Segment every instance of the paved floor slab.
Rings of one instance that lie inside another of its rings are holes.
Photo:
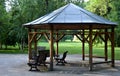
[[[81,64],[86,63],[87,63],[88,58],[87,60],[86,58],[86,61],[85,61],[81,63],[81,55],[76,54],[74,55],[68,55],[66,59],[66,61],[69,63],[64,66],[56,66],[54,63],[54,71],[41,72],[39,71],[28,71],[29,69],[28,64],[27,66],[28,58],[27,54],[0,54],[0,76],[120,76],[120,61],[115,61],[115,63],[116,67],[114,68],[110,67],[110,65],[108,64],[103,64],[94,66],[94,70],[92,71],[87,70],[89,69],[87,65],[88,64],[84,65]],[[99,61],[98,59],[93,59],[97,61],[97,60]],[[102,60],[104,59],[99,59]]]

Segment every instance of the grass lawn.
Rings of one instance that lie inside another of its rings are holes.
[[[59,45],[59,53],[63,53],[64,51],[68,51],[68,54],[82,54],[82,44],[79,42],[60,42]],[[104,47],[103,49],[104,45],[101,45],[101,44],[97,46],[93,46],[93,54],[99,56],[104,56]],[[4,53],[11,54],[11,53],[16,54],[22,54],[27,53],[27,49],[23,50],[25,51],[23,52],[19,50],[15,47],[14,48],[7,50],[0,50],[0,53]],[[120,60],[120,48],[116,47],[115,50],[115,59]],[[49,49],[49,44],[46,42],[41,42],[37,45],[40,46],[46,46],[46,49]],[[85,44],[85,53],[88,54],[89,50],[88,44]],[[111,51],[110,53],[111,49],[109,47],[108,50],[108,54],[110,59]],[[56,47],[56,44],[53,45]]]
[[[63,53],[64,51],[68,51],[68,54],[82,54],[82,44],[79,42],[59,42],[59,53]],[[104,56],[104,45],[100,45],[102,44],[95,46],[93,46],[93,54],[99,56]],[[115,59],[120,60],[120,48],[116,47],[115,48]],[[47,49],[49,49],[49,44],[47,43],[42,42],[37,45],[42,46],[46,46]],[[88,54],[89,52],[89,48],[87,42],[85,45],[85,54]],[[110,59],[111,56],[111,48],[108,48],[108,55]],[[56,44],[53,45],[56,47]]]

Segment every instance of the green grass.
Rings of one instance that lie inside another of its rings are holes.
[[[82,44],[79,42],[59,42],[59,53],[63,53],[65,51],[69,51],[68,54],[82,54]],[[104,56],[104,45],[100,44],[96,46],[93,46],[93,55],[102,56]],[[120,48],[116,47],[115,48],[115,59],[120,60]],[[49,48],[49,44],[47,43],[42,42],[37,45],[42,46],[46,46],[48,50]],[[87,42],[85,45],[85,54],[88,54],[89,52],[89,48]],[[108,51],[108,55],[110,59],[111,57],[111,50],[109,46]],[[56,47],[56,44],[53,45]]]
[[[18,49],[0,49],[0,54],[27,54],[27,52],[28,54],[27,49],[25,51],[21,51]]]
[[[82,54],[82,44],[79,42],[60,42],[59,45],[59,53],[63,53],[64,51],[68,51],[68,54]],[[27,52],[27,47],[24,51],[24,52],[19,50],[18,47],[8,47],[11,49],[3,50],[5,49],[1,50],[0,49],[0,53],[11,54],[27,54],[28,50]],[[104,45],[101,45],[101,44],[97,46],[93,46],[93,54],[99,56],[104,56],[104,47],[103,49]],[[116,47],[115,50],[115,59],[120,60],[120,48]],[[39,42],[38,46],[46,46],[46,49],[49,49],[49,43],[45,42]],[[89,52],[89,48],[87,42],[85,45],[85,53],[88,54]],[[108,53],[110,59],[111,54],[111,50],[112,49],[108,48]],[[56,44],[53,45],[56,47]]]
[[[19,50],[18,46],[14,47],[12,46],[8,46],[6,50],[4,46],[1,50],[0,48],[0,54],[27,54],[28,53],[28,49],[26,47],[23,51]]]

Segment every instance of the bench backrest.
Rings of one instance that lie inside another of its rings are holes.
[[[67,55],[68,51],[64,52],[63,55],[62,60],[66,60],[65,59]]]
[[[39,53],[39,54],[36,59],[36,63],[39,64],[45,64],[46,58],[47,58],[46,53]]]

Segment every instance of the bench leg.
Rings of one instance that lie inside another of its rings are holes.
[[[39,71],[36,65],[31,65],[31,66],[29,70],[30,71]],[[32,69],[35,68],[35,70]]]

